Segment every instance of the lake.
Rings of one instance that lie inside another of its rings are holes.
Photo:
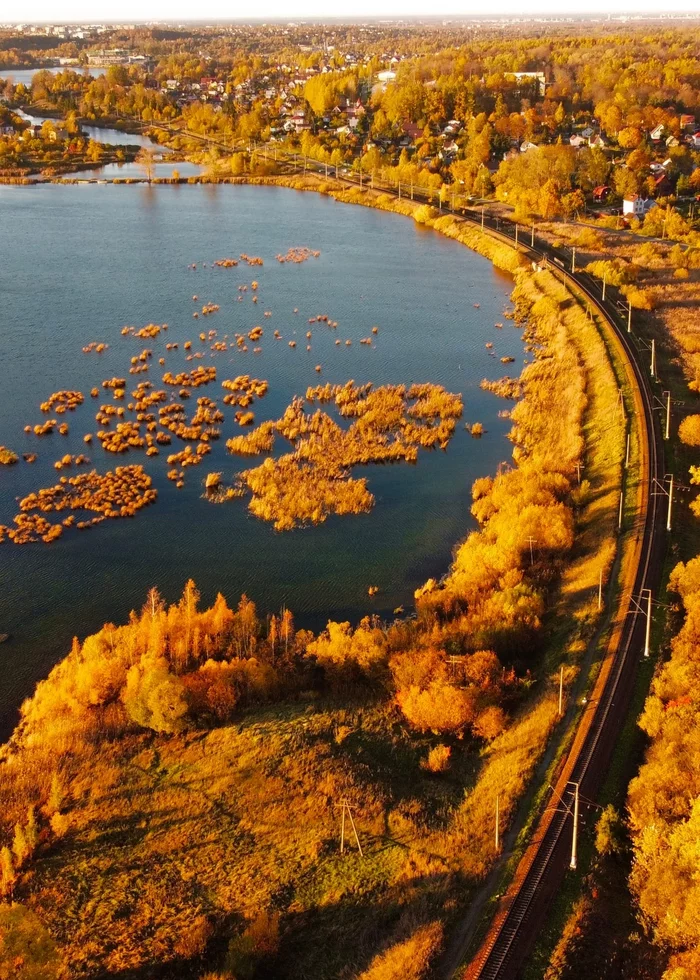
[[[145,135],[130,133],[111,128],[82,125],[81,130],[84,135],[97,142],[119,146],[130,145],[153,149],[157,154],[165,158],[155,163],[153,175],[158,178],[171,177],[175,169],[184,178],[201,174],[204,168],[200,165],[186,161],[171,163],[166,160],[172,150],[154,142]],[[135,162],[114,163],[85,170],[72,172],[67,177],[80,179],[144,178],[144,169],[140,164]],[[34,125],[42,125],[46,120],[60,125],[60,120],[49,117],[27,113],[18,109],[16,113]]]
[[[107,68],[94,66],[86,68],[82,68],[78,66],[56,66],[47,68],[15,69],[0,69],[0,79],[7,80],[11,80],[16,85],[21,83],[27,87],[31,86],[34,75],[41,71],[47,71],[54,75],[64,71],[72,71],[82,75],[87,71],[94,79],[106,73]]]
[[[253,406],[257,422],[280,417],[293,395],[320,381],[390,383],[430,381],[464,395],[465,411],[447,451],[420,452],[417,464],[359,467],[377,501],[371,514],[331,518],[323,525],[281,534],[249,514],[243,499],[216,506],[202,498],[205,474],[221,470],[226,478],[257,462],[227,455],[225,439],[241,431],[226,405],[222,436],[202,465],[188,470],[182,491],[167,479],[166,451],[148,460],[141,450],[118,456],[87,446],[93,465],[102,472],[124,463],[143,463],[159,493],[158,501],[131,520],[111,520],[85,533],[71,529],[55,544],[0,545],[0,631],[13,635],[0,649],[0,734],[7,735],[22,699],[69,648],[72,635],[86,636],[107,621],[122,623],[155,584],[169,602],[177,599],[186,580],[193,576],[207,604],[221,591],[233,605],[244,591],[263,613],[291,607],[299,625],[320,629],[329,618],[354,621],[373,612],[390,617],[395,606],[411,607],[415,587],[447,570],[454,545],[475,525],[469,513],[471,483],[511,457],[507,420],[497,416],[507,404],[479,388],[480,379],[518,373],[523,359],[522,336],[503,315],[512,283],[485,259],[406,218],[281,188],[206,185],[192,186],[39,185],[25,188],[0,187],[0,286],[3,298],[3,384],[0,390],[0,443],[18,452],[37,451],[38,462],[0,468],[0,523],[9,524],[16,511],[16,498],[58,481],[53,463],[65,454],[86,452],[83,434],[97,431],[96,406],[110,401],[109,393],[91,400],[89,390],[111,376],[127,376],[129,389],[145,377],[161,388],[161,372],[215,364],[218,381],[194,392],[222,400],[221,380],[245,373],[270,381],[268,395]],[[68,437],[24,435],[23,426],[44,421],[38,404],[60,388],[83,391],[86,403],[63,416],[71,428]],[[219,338],[249,331],[256,324],[263,326],[262,353],[212,352],[198,341],[199,331],[215,329]],[[169,330],[153,341],[120,336],[121,326],[167,322]],[[244,253],[264,257],[264,267],[212,268],[212,260]],[[302,264],[278,264],[274,256],[302,244],[322,252]],[[149,375],[128,376],[130,358],[147,346],[155,352]],[[258,279],[260,303],[253,305],[251,288],[238,303],[238,286]],[[191,314],[206,302],[219,303],[220,311],[195,321]],[[207,353],[202,361],[185,362],[185,340]],[[340,323],[336,331],[306,320],[322,312]],[[82,346],[94,341],[110,344],[105,354],[82,354]],[[487,435],[473,440],[463,423],[482,421]],[[380,329],[371,347],[358,343],[376,324]],[[312,352],[305,350],[307,329],[313,329]],[[165,352],[165,342],[179,342],[178,351]],[[379,595],[369,599],[368,585],[379,585]],[[504,367],[498,359],[507,354],[517,361]]]

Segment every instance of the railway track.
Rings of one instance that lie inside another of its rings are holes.
[[[566,871],[574,790],[571,785],[578,784],[579,792],[594,796],[601,782],[616,739],[626,717],[645,626],[638,605],[622,596],[623,608],[617,612],[622,624],[615,649],[610,652],[608,669],[592,702],[593,708],[585,713],[556,791],[561,805],[543,812],[532,844],[515,876],[515,883],[499,909],[485,941],[466,973],[468,980],[514,980],[536,936],[538,920],[546,910],[547,902]],[[555,263],[557,274],[581,292],[602,317],[623,356],[634,400],[639,437],[641,506],[637,516],[638,549],[632,594],[639,596],[643,589],[658,587],[665,544],[664,523],[660,516],[660,499],[651,492],[655,480],[663,481],[664,456],[662,435],[655,416],[652,384],[639,352],[615,301],[598,299],[596,282],[585,273],[573,274],[565,268],[566,255],[539,241],[536,248],[524,249],[538,262],[546,258]],[[513,238],[499,230],[498,236],[511,242]],[[481,224],[481,217],[471,217]]]

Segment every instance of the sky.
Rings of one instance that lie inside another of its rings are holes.
[[[325,0],[260,0],[244,3],[239,0],[200,0],[196,4],[189,0],[21,0],[0,0],[0,22],[69,22],[92,23],[108,21],[122,23],[153,20],[175,22],[195,19],[211,23],[233,20],[259,19],[292,20],[374,16],[400,17],[444,14],[450,16],[518,15],[572,15],[576,12],[583,12],[589,15],[598,13],[647,14],[654,16],[672,11],[700,14],[700,0],[676,0],[660,5],[657,0],[606,0],[585,0],[563,3],[559,0],[491,0],[488,4],[474,0],[355,0],[351,2],[330,4]]]

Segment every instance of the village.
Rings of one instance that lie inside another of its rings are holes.
[[[692,224],[700,181],[700,121],[688,83],[668,84],[657,67],[634,58],[637,35],[629,33],[627,64],[615,77],[605,36],[596,39],[602,50],[605,82],[593,79],[589,63],[582,70],[589,88],[571,97],[571,82],[546,56],[536,57],[531,50],[516,51],[509,65],[488,55],[489,29],[485,25],[462,32],[470,55],[469,76],[456,60],[441,74],[429,54],[416,54],[414,32],[369,25],[334,29],[267,25],[260,36],[258,54],[240,59],[223,51],[249,42],[243,25],[202,32],[188,39],[176,32],[101,31],[79,39],[71,28],[47,28],[59,56],[49,68],[37,68],[29,84],[14,81],[11,69],[0,66],[0,180],[30,172],[78,169],[56,163],[57,150],[79,156],[81,166],[134,158],[124,147],[109,151],[94,141],[75,147],[82,123],[144,131],[190,158],[200,160],[214,173],[226,172],[227,149],[251,154],[262,145],[367,176],[426,187],[445,195],[457,193],[473,201],[492,199],[536,217],[619,218],[618,226],[642,221],[655,203],[675,205]],[[17,114],[19,109],[55,117],[55,121],[36,127]]]

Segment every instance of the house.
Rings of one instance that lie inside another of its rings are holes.
[[[589,140],[593,136],[595,132],[589,125],[582,130],[580,134],[584,139]]]
[[[694,115],[688,114],[681,114],[679,121],[680,126],[681,130],[687,131],[694,130],[696,125],[696,120]]]
[[[37,125],[29,125],[24,131],[22,135],[23,141],[28,141],[36,138],[40,138],[41,134],[41,126]]]
[[[696,131],[698,132],[693,133],[690,138],[689,142],[692,147],[696,149],[700,149],[700,131]]]
[[[588,145],[592,148],[604,149],[607,145],[607,141],[599,134],[596,134],[588,139]]]
[[[595,202],[602,203],[606,201],[610,194],[612,189],[609,185],[600,185],[593,189],[593,197]]]
[[[679,146],[679,140],[675,136],[671,135],[665,140],[665,145],[669,148],[671,148]]]
[[[571,136],[569,141],[571,146],[578,149],[585,145],[586,145],[586,139],[579,135],[576,134]]]
[[[539,96],[545,96],[546,86],[546,77],[544,72],[531,72],[512,72],[506,73],[510,76],[515,77],[517,81],[523,80],[534,82],[536,85]]]
[[[411,140],[415,142],[422,134],[422,130],[415,122],[405,121],[402,125],[403,130],[406,135],[410,137]]]
[[[664,124],[660,124],[649,131],[649,136],[652,141],[658,141],[662,138],[664,131]]]
[[[396,78],[396,72],[389,70],[385,70],[378,73],[377,76],[378,81],[384,84],[394,81]]]
[[[673,193],[674,189],[674,184],[667,174],[663,173],[654,178],[655,188],[655,196],[666,196]]]
[[[529,151],[538,149],[538,145],[526,140],[521,143],[520,148],[520,152],[524,153]]]
[[[639,218],[643,218],[647,211],[656,204],[653,200],[641,198],[639,195],[633,195],[632,197],[623,199],[623,214],[633,216]]]

